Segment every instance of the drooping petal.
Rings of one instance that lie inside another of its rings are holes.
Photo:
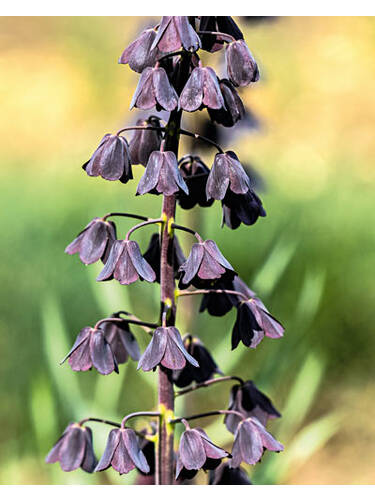
[[[196,367],[200,367],[197,361],[189,354],[184,345],[179,332],[176,327],[168,327],[168,333],[170,337],[176,345],[181,352],[183,353],[184,357],[188,360],[190,364]]]
[[[65,362],[68,357],[70,357],[83,343],[88,337],[91,331],[91,327],[84,327],[79,333],[73,345],[73,346],[69,352],[65,357],[61,363],[61,364]]]
[[[153,86],[156,99],[157,103],[164,109],[167,111],[173,111],[177,106],[178,100],[178,96],[175,90],[170,83],[166,72],[164,68],[159,67],[153,69]]]
[[[179,448],[179,456],[182,463],[184,467],[188,470],[199,470],[204,464],[206,460],[206,456],[204,448],[201,437],[198,432],[193,429],[184,431],[181,437]]]
[[[150,191],[155,188],[158,182],[160,174],[160,170],[162,166],[163,162],[163,154],[159,151],[153,151],[150,156],[147,164],[146,169],[138,185],[137,190],[137,195],[142,195]]]
[[[111,134],[105,134],[101,140],[99,145],[91,157],[89,161],[84,164],[82,168],[84,169],[89,176],[95,177],[100,175],[102,162],[102,157],[105,153],[104,146],[109,138],[110,138]]]
[[[203,69],[197,66],[192,72],[180,96],[179,101],[179,107],[186,111],[191,112],[198,110],[202,104],[203,100],[203,84],[204,76]]]
[[[229,165],[230,188],[233,193],[240,194],[245,194],[249,191],[250,187],[250,183],[249,178],[241,164],[238,159],[237,155],[232,151],[227,151],[226,153]]]
[[[60,449],[60,465],[63,471],[68,472],[72,471],[80,467],[84,457],[85,449],[85,444],[86,446],[84,431],[77,424],[73,424],[73,425],[67,433],[64,438],[63,443]]]
[[[127,250],[130,258],[136,270],[140,277],[149,282],[155,281],[156,277],[155,273],[152,268],[148,263],[143,257],[140,250],[138,243],[134,241],[127,241]]]
[[[224,197],[228,187],[230,181],[228,169],[228,161],[225,154],[217,153],[215,159],[208,178],[206,186],[206,191],[207,199],[212,198],[218,200],[222,200]]]
[[[91,264],[99,260],[103,254],[107,243],[108,237],[107,228],[107,224],[103,221],[98,220],[84,233],[83,238],[81,242],[80,249],[80,258],[83,263],[87,265]]]
[[[207,108],[212,109],[220,109],[225,107],[224,100],[220,89],[219,82],[216,75],[215,71],[209,67],[204,68],[203,93],[203,103]]]
[[[228,454],[227,452],[221,448],[217,446],[210,440],[208,436],[202,428],[195,428],[194,430],[200,433],[202,437],[202,443],[204,447],[205,453],[208,458],[215,459],[221,459],[229,455]]]
[[[212,280],[220,278],[221,275],[225,273],[225,268],[220,265],[216,260],[214,260],[208,252],[204,251],[202,261],[198,273],[197,272],[198,277],[204,280]]]
[[[145,371],[149,371],[160,363],[164,355],[167,343],[167,333],[165,327],[158,327],[154,332],[151,340],[149,344],[140,359],[138,365],[137,369],[141,368]]]
[[[170,327],[168,330],[167,340],[165,352],[163,357],[160,363],[165,367],[172,370],[178,370],[184,368],[186,364],[186,359],[181,351],[176,344],[173,338],[170,334]]]
[[[82,241],[88,229],[94,224],[95,224],[98,219],[99,218],[96,218],[89,222],[89,223],[77,236],[65,249],[65,253],[72,255],[80,251]]]
[[[153,70],[151,67],[147,67],[143,70],[140,78],[130,105],[130,110],[135,106],[141,109],[148,109],[152,108],[155,104],[155,98],[152,85],[152,76]]]
[[[222,254],[217,246],[217,244],[212,240],[206,240],[205,243],[205,250],[211,255],[214,260],[227,269],[232,270],[234,269],[231,265],[225,258]]]
[[[271,451],[279,452],[284,450],[283,445],[274,438],[264,427],[255,417],[250,419],[252,425],[256,428],[260,436],[262,443],[263,447]]]
[[[114,371],[118,372],[117,362],[113,355],[111,348],[109,344],[105,338],[104,333],[102,329],[98,328],[91,334],[90,343],[90,353],[93,365],[98,371],[100,373],[104,375],[108,375]]]
[[[174,16],[174,21],[176,25],[181,42],[181,43],[185,50],[194,52],[198,50],[201,46],[201,42],[199,36],[193,28],[191,24],[189,23],[188,16]]]
[[[69,431],[73,424],[71,422],[65,429],[63,433],[59,439],[56,442],[46,457],[45,460],[46,463],[54,463],[58,461],[60,456],[60,452],[63,442],[68,431]]]
[[[146,474],[150,471],[150,468],[145,457],[145,456],[139,446],[137,438],[135,433],[133,429],[125,429],[122,433],[122,438],[128,453],[133,462],[137,468]]]
[[[123,435],[125,431],[124,429],[119,429],[120,436],[119,440],[118,445],[115,450],[111,462],[112,468],[121,474],[125,474],[129,472],[135,468],[135,466],[130,456],[126,447],[123,439]]]
[[[198,272],[200,266],[203,258],[204,253],[204,249],[202,244],[197,243],[192,245],[191,251],[186,261],[180,267],[179,271],[184,272],[184,275],[182,279],[182,283],[186,284],[190,282]]]
[[[133,334],[129,331],[125,331],[120,329],[119,332],[119,338],[123,345],[126,351],[134,361],[138,361],[139,360],[141,355],[140,352],[139,346],[136,339]]]
[[[157,48],[151,50],[151,47],[156,36],[156,31],[153,29],[147,29],[142,32],[140,36],[127,47],[122,54],[119,60],[119,64],[128,64],[133,71],[140,73],[148,66],[152,67],[157,59],[159,52]]]
[[[86,442],[84,458],[80,467],[87,472],[92,473],[97,465],[97,461],[94,452],[93,447],[92,432],[89,427],[86,426],[83,428]]]
[[[110,431],[107,441],[105,450],[100,460],[95,469],[95,471],[100,471],[105,470],[109,468],[111,464],[112,458],[118,446],[121,436],[120,429],[114,429]]]
[[[110,251],[108,259],[105,264],[102,270],[96,279],[96,281],[104,281],[112,279],[115,268],[120,256],[123,251],[123,241],[121,240],[114,241]]]

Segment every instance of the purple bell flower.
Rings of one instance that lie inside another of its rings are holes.
[[[206,191],[207,199],[212,198],[218,200],[222,200],[228,191],[237,194],[246,194],[250,188],[250,180],[238,159],[235,153],[231,151],[228,151],[224,153],[217,153],[206,184]]]
[[[199,37],[189,22],[188,16],[163,16],[161,23],[157,31],[157,35],[151,47],[151,50],[157,47],[161,52],[167,53],[176,51],[182,47],[187,51],[196,52],[201,46],[201,42]]]
[[[136,107],[145,110],[152,109],[155,105],[158,110],[163,109],[167,111],[173,111],[177,106],[178,100],[178,96],[176,92],[169,82],[167,74],[164,68],[160,67],[148,67],[143,70],[138,84],[131,103],[130,109]]]
[[[192,72],[179,98],[179,107],[186,111],[191,112],[195,111],[204,107],[215,110],[225,108],[224,99],[221,92],[218,79],[214,70],[209,67],[197,67]]]
[[[240,39],[229,43],[226,49],[226,60],[228,76],[233,85],[237,87],[241,87],[249,85],[250,83],[258,81],[260,76],[257,64],[244,40]]]

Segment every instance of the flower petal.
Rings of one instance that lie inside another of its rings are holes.
[[[154,332],[151,340],[149,344],[140,359],[138,365],[137,369],[141,368],[145,371],[149,371],[160,363],[164,355],[167,343],[167,333],[165,327],[158,327]]]
[[[109,468],[111,464],[112,458],[118,446],[121,436],[120,429],[112,429],[109,434],[108,437],[105,450],[100,460],[95,469],[95,472],[105,470]]]

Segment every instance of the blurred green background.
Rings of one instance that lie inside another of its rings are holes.
[[[363,484],[375,482],[374,363],[375,359],[374,310],[374,209],[375,101],[372,94],[375,75],[375,18],[287,17],[251,25],[237,19],[260,66],[262,81],[241,93],[243,99],[261,121],[261,130],[247,134],[234,133],[231,147],[244,163],[251,163],[265,180],[266,190],[261,194],[268,216],[252,227],[220,228],[220,204],[188,214],[178,209],[177,222],[194,224],[207,238],[213,238],[244,279],[287,328],[283,340],[265,339],[255,351],[242,347],[230,352],[230,334],[235,312],[219,319],[198,313],[199,299],[181,303],[177,322],[181,332],[192,331],[209,346],[223,371],[253,379],[273,400],[284,416],[269,428],[286,445],[284,454],[266,453],[261,463],[247,470],[255,483],[323,484]],[[116,62],[124,47],[150,22],[146,18],[114,17],[6,18],[0,18],[0,159],[2,231],[1,259],[0,342],[0,484],[130,484],[135,474],[121,477],[113,471],[92,475],[79,471],[68,474],[61,472],[58,465],[46,465],[43,459],[68,422],[88,416],[119,419],[126,412],[152,408],[155,403],[155,374],[139,374],[133,361],[120,367],[120,375],[101,376],[94,372],[74,374],[67,365],[58,366],[81,328],[122,307],[150,321],[157,317],[158,286],[143,283],[127,288],[115,283],[95,283],[100,264],[84,268],[77,256],[64,255],[64,248],[92,218],[110,211],[130,211],[158,216],[161,197],[134,197],[136,185],[144,167],[134,167],[136,180],[126,185],[86,177],[81,167],[103,135],[135,121],[138,115],[127,110],[139,76]],[[177,413],[185,407],[188,412],[226,406],[230,385],[223,384],[190,395],[178,403]],[[208,422],[208,434],[217,442],[229,446],[230,436],[217,419]],[[95,450],[100,456],[109,429],[93,423]],[[145,228],[136,235],[145,250],[152,229]],[[135,330],[143,350],[147,341],[142,331]],[[209,59],[218,69],[223,53]],[[132,222],[119,220],[120,235]],[[187,252],[192,239],[180,237]],[[204,153],[210,166],[214,151]]]

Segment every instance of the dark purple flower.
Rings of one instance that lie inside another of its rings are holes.
[[[220,109],[214,109],[210,107],[208,111],[211,120],[226,127],[232,127],[245,116],[245,109],[241,99],[233,85],[226,79],[222,79],[219,83],[220,88],[224,101],[224,106]]]
[[[150,440],[145,437],[138,436],[138,443],[140,448],[145,456],[145,457],[150,469],[148,473],[146,473],[140,470],[138,471],[143,475],[155,475],[155,442]],[[147,434],[155,436],[157,432],[157,427],[153,422],[150,424],[151,430],[149,433],[149,429],[144,429],[140,432],[145,436]]]
[[[259,80],[259,70],[257,64],[244,40],[240,39],[229,43],[226,49],[226,61],[228,76],[233,85],[242,87]]]
[[[241,223],[248,225],[252,225],[257,221],[259,217],[265,217],[266,213],[260,199],[254,191],[250,187],[246,194],[236,194],[228,190],[222,202],[222,224],[227,226],[233,230],[239,227]]]
[[[94,218],[77,236],[65,249],[65,253],[72,255],[79,252],[80,259],[84,264],[89,265],[101,259],[105,262],[108,256],[113,243],[116,239],[116,228],[114,222],[106,221],[100,218]]]
[[[191,209],[197,204],[203,207],[207,207],[213,204],[214,200],[206,200],[206,184],[210,170],[208,168],[203,162],[199,156],[186,155],[179,160],[180,171],[185,181],[188,188],[189,194],[186,194],[180,191],[177,196],[179,204],[183,209]]]
[[[209,484],[212,485],[252,485],[252,484],[246,472],[241,467],[235,468],[231,468],[228,462],[222,462],[214,471],[210,471],[209,476]]]
[[[108,469],[110,466],[121,474],[125,474],[137,467],[141,472],[148,473],[150,469],[146,459],[138,443],[136,434],[134,430],[129,428],[121,428],[119,429],[113,429],[109,434],[105,450],[98,464],[95,469],[96,472]]]
[[[236,430],[232,451],[232,459],[229,465],[233,468],[239,467],[242,461],[252,466],[261,459],[265,448],[266,449],[277,452],[283,451],[284,447],[272,436],[256,418],[248,418],[242,421],[241,421]]]
[[[231,265],[222,254],[213,240],[207,240],[200,243],[193,244],[191,251],[186,261],[181,265],[179,270],[182,274],[180,282],[180,288],[185,288],[192,284],[197,287],[201,288],[206,286],[208,282],[219,278],[223,276],[233,276],[234,271]]]
[[[178,95],[170,83],[166,72],[163,67],[154,68],[148,67],[143,70],[129,109],[135,107],[146,110],[150,109],[155,106],[158,110],[163,109],[170,112],[176,108],[178,101]]]
[[[105,338],[109,344],[118,364],[125,363],[128,359],[129,355],[134,361],[140,360],[140,352],[138,344],[130,329],[129,324],[125,319],[123,322],[105,322],[101,327],[104,332]],[[111,317],[117,318],[120,316],[115,314]]]
[[[128,144],[125,138],[121,136],[110,134],[106,134],[101,141],[98,147],[93,154],[89,161],[86,162],[82,167],[89,176],[95,177],[100,176],[104,179],[112,181],[120,180],[123,184],[124,183],[133,178]]]
[[[162,137],[161,131],[147,129],[149,130],[135,130],[129,144],[130,155],[132,164],[136,165],[139,164],[146,166],[151,153],[160,149]],[[141,119],[137,120],[137,126],[146,126],[161,127],[159,117],[151,116],[147,119]]]
[[[264,427],[270,419],[281,417],[281,415],[276,409],[268,397],[258,389],[252,381],[248,381],[241,385],[236,385],[232,387],[231,392],[229,406],[229,410],[237,411],[243,415],[243,418],[254,417],[258,419]],[[241,419],[241,418],[234,414],[227,414],[224,421],[227,429],[234,434]]]
[[[188,188],[178,168],[178,164],[175,154],[171,151],[155,151],[150,154],[146,169],[138,185],[137,191],[137,195],[142,195],[148,192],[155,194],[162,194],[166,196],[170,196],[182,189],[188,195]]]
[[[92,369],[92,367],[96,368],[98,372],[104,375],[108,375],[114,371],[118,373],[118,367],[116,359],[110,345],[106,339],[102,328],[98,328],[84,327],[80,332],[72,348],[62,362],[69,358],[69,364],[74,371],[87,371]]]
[[[97,461],[93,450],[92,433],[91,429],[86,426],[82,426],[77,423],[70,423],[64,431],[62,435],[53,447],[45,459],[46,463],[51,463],[60,462],[61,470],[68,472],[81,468],[85,471],[90,473],[94,471]]]
[[[179,107],[186,111],[192,112],[205,107],[212,109],[221,109],[225,106],[218,79],[214,70],[209,67],[197,67],[192,72],[179,98]]]
[[[176,51],[182,47],[186,50],[194,52],[198,50],[201,46],[201,42],[199,37],[189,22],[188,16],[163,16],[161,23],[158,29],[156,37],[151,48],[152,49],[156,47],[162,52],[167,53]]]
[[[250,182],[248,177],[237,157],[235,153],[231,151],[228,151],[224,153],[217,153],[206,184],[206,191],[207,199],[212,198],[218,200],[222,200],[225,196],[228,190],[236,194],[246,194],[250,188]]]
[[[156,276],[156,282],[160,283],[160,258],[161,254],[160,243],[160,236],[158,233],[154,233],[151,237],[149,245],[146,251],[143,255],[144,259],[148,262],[154,271]],[[176,277],[177,276],[179,267],[181,266],[186,259],[181,248],[176,235],[174,235],[173,242],[173,264]]]
[[[279,338],[283,336],[284,330],[283,326],[270,314],[261,301],[257,298],[253,298],[247,301],[242,301],[237,307],[237,318],[232,333],[232,350],[236,348],[241,340],[245,346],[255,349],[265,336],[272,338]]]
[[[160,55],[161,55],[157,47],[150,49],[156,37],[156,29],[147,29],[142,32],[140,36],[127,47],[122,54],[119,60],[119,64],[128,64],[133,71],[140,73],[147,67],[153,67]]]
[[[155,281],[156,276],[152,268],[142,256],[138,243],[131,240],[116,240],[113,244],[107,261],[101,272],[97,278],[97,281],[106,281],[114,278],[120,282],[120,284],[127,285],[133,283],[139,278],[151,282]]]
[[[176,478],[185,479],[191,479],[195,476],[199,469],[210,470],[214,469],[220,465],[222,459],[229,455],[225,450],[213,444],[203,429],[199,428],[185,430],[181,436],[177,457],[176,472]]]
[[[208,313],[213,316],[223,316],[232,309],[232,307],[237,306],[241,300],[239,295],[220,293],[212,293],[205,294],[204,293],[199,311],[202,312],[207,309]],[[255,293],[237,276],[231,276],[218,280],[213,284],[208,286],[209,289],[218,290],[227,290],[240,292],[250,298],[254,297]]]
[[[222,373],[219,369],[207,348],[203,344],[198,338],[188,335],[183,338],[183,343],[188,353],[199,363],[199,367],[195,367],[188,363],[183,369],[174,371],[172,377],[175,385],[181,388],[186,387],[192,383],[192,382],[201,383],[212,378],[215,373]]]
[[[243,39],[243,34],[231,16],[201,16],[200,20],[199,31],[208,31],[224,33],[236,39]],[[228,37],[224,37],[220,35],[201,34],[200,36],[202,44],[202,49],[211,52],[215,52],[221,49],[224,45],[224,41],[228,41]]]
[[[138,364],[138,369],[142,368],[143,371],[150,371],[158,365],[160,364],[166,368],[173,370],[178,370],[184,368],[186,364],[186,360],[194,366],[198,367],[199,366],[196,360],[188,353],[183,344],[179,331],[174,327],[158,327],[154,332],[151,340],[148,346],[144,352]]]

